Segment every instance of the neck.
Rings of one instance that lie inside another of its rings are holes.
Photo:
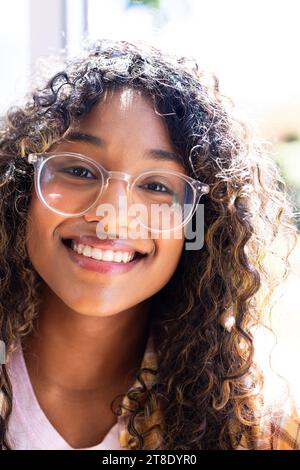
[[[149,303],[142,303],[127,310],[108,317],[99,317],[83,315],[69,308],[51,291],[47,289],[44,296],[36,322],[34,330],[23,341],[24,356],[29,372],[45,383],[57,387],[61,390],[80,392],[111,389],[125,380],[133,381],[134,374],[140,366],[144,353],[149,332]]]

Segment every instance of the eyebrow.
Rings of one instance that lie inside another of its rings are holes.
[[[106,145],[104,140],[99,137],[86,133],[82,132],[74,131],[69,131],[62,139],[62,141],[70,140],[71,141],[80,141],[84,142],[89,143],[98,147],[103,147]],[[149,156],[153,159],[158,161],[165,160],[171,161],[176,163],[183,164],[183,160],[180,154],[173,152],[168,151],[161,149],[151,149],[146,152],[145,157]]]

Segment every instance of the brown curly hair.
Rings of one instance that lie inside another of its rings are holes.
[[[182,156],[189,174],[210,185],[210,193],[202,197],[201,202],[205,205],[204,246],[198,252],[184,249],[175,273],[167,285],[151,299],[153,307],[154,338],[158,361],[157,370],[140,370],[137,375],[142,386],[128,392],[128,398],[133,404],[128,429],[132,438],[132,449],[152,449],[149,437],[154,429],[149,428],[149,417],[159,401],[163,411],[163,449],[231,449],[236,447],[243,435],[252,436],[259,417],[261,374],[253,359],[254,350],[252,329],[261,319],[263,310],[275,286],[265,265],[265,257],[280,234],[295,236],[293,207],[283,181],[273,160],[249,134],[245,125],[235,118],[231,101],[220,93],[217,77],[205,74],[190,58],[174,57],[140,41],[135,42],[100,40],[85,47],[82,54],[72,59],[65,58],[62,70],[29,94],[24,105],[11,107],[1,121],[0,136],[0,213],[1,339],[5,342],[8,354],[14,350],[16,340],[31,331],[38,313],[42,280],[31,264],[26,248],[25,235],[28,208],[33,187],[33,168],[24,157],[33,152],[44,152],[63,135],[73,121],[88,113],[95,103],[99,102],[105,90],[126,86],[140,90],[152,99],[156,109],[165,121],[175,147]],[[12,408],[12,389],[5,364],[1,368],[1,390],[5,403],[0,423],[0,444],[2,449],[10,449],[6,433]],[[143,380],[144,372],[156,374],[158,382],[148,390]],[[229,311],[236,321],[231,329],[224,327],[224,315]],[[283,277],[288,275],[290,248],[283,259],[286,268]],[[142,423],[138,430],[135,424],[137,419]]]

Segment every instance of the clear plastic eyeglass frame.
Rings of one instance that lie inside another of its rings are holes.
[[[82,215],[89,211],[96,203],[105,190],[108,185],[109,180],[113,178],[123,180],[127,185],[127,190],[131,191],[132,188],[137,180],[142,176],[146,176],[164,173],[171,174],[179,177],[186,181],[190,186],[193,192],[193,202],[190,211],[182,223],[174,228],[177,230],[186,225],[191,219],[196,209],[198,203],[202,195],[209,193],[210,188],[209,185],[189,176],[174,170],[158,169],[141,172],[138,176],[134,176],[125,172],[115,171],[107,171],[104,167],[94,160],[84,155],[71,152],[61,152],[59,153],[32,153],[27,156],[27,161],[34,166],[34,183],[37,194],[41,202],[49,209],[61,215],[69,217],[77,217]],[[99,193],[96,199],[91,205],[81,212],[72,214],[63,212],[48,205],[42,194],[40,183],[40,177],[44,164],[50,159],[56,158],[61,156],[68,157],[74,157],[95,167],[101,175],[102,179],[101,185],[103,189],[99,189]],[[155,229],[148,227],[141,223],[146,228],[156,232],[171,231],[167,230]]]

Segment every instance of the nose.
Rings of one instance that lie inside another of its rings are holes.
[[[127,229],[129,221],[127,216],[129,202],[128,201],[128,194],[129,194],[127,182],[111,178],[105,187],[95,203],[83,216],[87,222],[100,221],[104,231],[113,233],[122,229]]]

